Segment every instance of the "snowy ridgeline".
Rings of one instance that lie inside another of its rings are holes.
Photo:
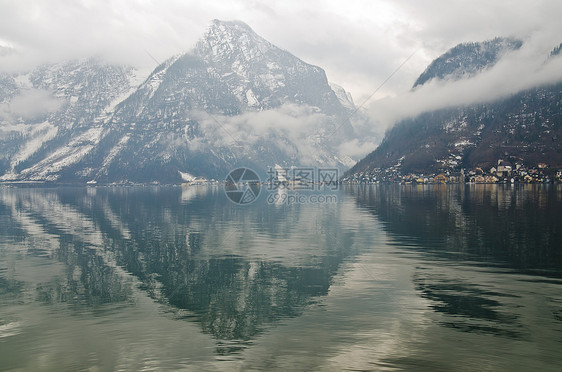
[[[323,69],[308,64],[266,41],[241,22],[214,21],[192,52],[172,57],[146,75],[128,66],[109,65],[94,59],[42,66],[30,73],[18,75],[0,75],[0,147],[5,150],[0,155],[0,181],[113,182],[180,182],[191,173],[194,177],[221,178],[236,166],[248,166],[265,170],[271,164],[348,168],[364,154],[346,153],[352,144],[367,148],[377,142],[376,134],[358,133],[353,124],[367,121],[361,111],[348,120],[355,107],[349,93],[337,85],[329,85]]]

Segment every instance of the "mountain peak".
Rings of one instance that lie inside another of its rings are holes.
[[[272,164],[345,168],[350,165],[349,148],[339,148],[341,143],[359,138],[350,124],[337,136],[332,135],[355,109],[349,95],[341,87],[330,88],[324,70],[304,62],[297,57],[265,40],[243,22],[213,20],[200,39],[194,50],[168,59],[154,69],[146,80],[133,89],[131,71],[118,66],[98,66],[92,61],[51,66],[34,71],[29,78],[34,88],[50,92],[65,103],[57,111],[27,122],[31,127],[17,125],[7,136],[0,136],[0,146],[8,154],[0,158],[0,180],[31,180],[104,182],[179,182],[190,174],[212,178],[223,177],[229,170],[242,165],[264,170]],[[14,77],[0,75],[0,102],[10,102],[18,93]]]
[[[215,28],[230,29],[234,29],[243,30],[247,32],[255,32],[247,24],[240,20],[224,21],[217,19],[215,19],[211,21],[211,23],[208,29]]]
[[[248,43],[257,41],[264,42],[269,44],[266,40],[261,37],[249,26],[245,23],[237,20],[229,21],[222,21],[215,18],[210,24],[205,33],[198,43],[199,44],[207,42],[214,43],[222,41],[227,41],[231,44],[244,42]]]
[[[251,27],[241,21],[223,21],[215,19],[211,23],[207,30],[196,46],[195,53],[208,61],[229,60],[237,57],[244,56],[246,60],[259,58],[269,51],[276,48],[273,45],[254,32]]]
[[[434,79],[443,80],[457,80],[471,77],[495,65],[506,53],[520,49],[522,45],[522,41],[514,38],[507,38],[497,37],[493,39],[481,42],[477,42],[461,43],[450,49],[432,62],[422,74],[418,78],[414,84],[414,88],[427,82]]]

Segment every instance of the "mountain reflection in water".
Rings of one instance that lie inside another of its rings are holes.
[[[106,370],[211,370],[252,369],[308,370],[341,369],[378,370],[471,370],[485,368],[496,370],[556,370],[562,362],[559,351],[562,344],[562,188],[557,186],[447,185],[424,186],[394,185],[356,185],[337,191],[338,204],[269,205],[263,196],[252,205],[240,206],[229,202],[219,186],[194,186],[188,187],[0,188],[0,370],[75,370],[92,368]]]
[[[90,307],[107,303],[126,303],[131,297],[131,284],[122,279],[132,276],[140,282],[139,288],[161,303],[171,305],[178,318],[188,318],[200,323],[202,329],[220,341],[236,340],[243,343],[219,352],[235,351],[258,334],[265,326],[282,318],[300,315],[305,305],[313,303],[315,297],[327,294],[331,281],[343,259],[351,254],[350,234],[338,227],[337,209],[302,208],[301,212],[284,208],[263,209],[263,204],[244,209],[217,197],[220,188],[192,187],[187,189],[170,188],[163,194],[159,190],[104,188],[42,190],[26,189],[3,193],[3,208],[12,210],[13,219],[5,222],[14,235],[26,236],[30,243],[26,254],[49,257],[65,264],[67,276],[50,283],[42,283],[37,286],[37,298],[44,303],[62,302]],[[269,237],[278,237],[281,244],[275,246]],[[321,229],[308,229],[307,225],[322,225]],[[12,283],[16,288],[6,291],[17,292],[17,283]]]

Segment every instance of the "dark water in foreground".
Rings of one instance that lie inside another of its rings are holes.
[[[56,189],[0,188],[0,370],[324,370],[423,370],[556,371],[562,369],[562,187],[481,185],[419,186],[351,186],[337,192],[338,203],[269,205],[263,195],[255,204],[240,206],[230,203],[220,187],[161,188],[60,188]]]

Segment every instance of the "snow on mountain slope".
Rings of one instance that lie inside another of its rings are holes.
[[[452,48],[441,56],[434,60],[418,78],[414,84],[414,88],[419,85],[422,85],[433,79],[444,80],[456,80],[471,77],[488,68],[492,67],[504,54],[520,49],[523,41],[510,38],[497,38],[486,41],[471,43],[462,43]]]
[[[95,60],[78,61],[40,67],[21,80],[27,80],[30,88],[42,92],[59,106],[30,120],[12,118],[2,124],[4,128],[0,133],[0,145],[8,149],[0,160],[0,177],[4,180],[24,180],[71,182],[181,182],[181,175],[186,173],[211,178],[221,178],[235,166],[250,166],[264,174],[272,164],[347,168],[355,162],[339,145],[344,142],[377,141],[357,134],[349,117],[356,111],[351,98],[342,87],[330,86],[323,70],[307,63],[268,42],[242,22],[224,22],[215,20],[191,52],[172,57],[161,64],[139,85],[139,74],[129,67],[108,65]],[[1,86],[8,100],[16,92],[8,79]],[[52,125],[51,132],[46,132],[46,122]]]
[[[346,91],[345,90],[344,88],[337,84],[330,82],[330,86],[332,90],[333,90],[341,105],[350,110],[354,110],[355,109],[355,105],[352,97],[350,93]]]
[[[14,78],[8,74],[4,73],[0,73],[0,103],[6,102],[12,98],[18,91],[18,87]]]
[[[202,58],[229,88],[242,104],[248,104],[247,95],[252,96],[260,105],[252,104],[262,109],[276,107],[283,103],[284,98],[296,103],[306,104],[320,108],[323,112],[330,114],[341,113],[341,108],[337,99],[329,85],[324,71],[320,68],[306,63],[289,53],[273,45],[258,35],[248,26],[241,22],[222,22],[215,19],[202,39],[197,44],[194,54]]]
[[[390,178],[397,174],[428,174],[444,172],[457,173],[462,169],[488,169],[498,165],[499,159],[532,167],[544,162],[554,169],[562,167],[562,156],[558,139],[562,136],[562,119],[560,115],[562,104],[562,84],[554,82],[531,88],[494,101],[476,104],[455,106],[428,112],[398,122],[386,134],[380,146],[347,172],[350,177],[366,177],[371,174]],[[467,77],[484,71],[496,62],[501,55],[520,46],[520,42],[509,39],[497,38],[489,42],[461,44],[433,61],[422,75],[418,78],[418,82],[424,82],[430,79],[454,79]],[[555,48],[548,58],[554,58]]]
[[[353,159],[337,152],[337,146],[343,137],[353,132],[351,125],[337,135],[333,135],[338,125],[343,127],[353,107],[348,99],[343,106],[330,86],[322,69],[307,64],[263,39],[242,23],[213,21],[193,52],[174,57],[161,64],[137,90],[117,107],[110,124],[112,132],[102,140],[94,158],[104,158],[103,166],[93,177],[96,182],[122,181],[129,180],[140,182],[159,180],[165,182],[180,182],[182,172],[212,178],[221,178],[235,166],[251,166],[264,173],[271,164],[322,166],[346,168],[354,163]],[[95,163],[87,163],[83,167],[96,168]]]
[[[131,86],[138,77],[131,67],[108,65],[94,59],[88,59],[51,65],[44,65],[29,73],[16,76],[13,80],[17,87],[17,94],[13,94],[6,106],[11,108],[1,117],[0,134],[0,145],[5,151],[0,156],[0,180],[57,180],[62,170],[79,161],[99,142],[100,129],[107,117],[107,112],[112,110],[116,99],[130,92]],[[21,109],[16,111],[14,103],[20,102]]]

